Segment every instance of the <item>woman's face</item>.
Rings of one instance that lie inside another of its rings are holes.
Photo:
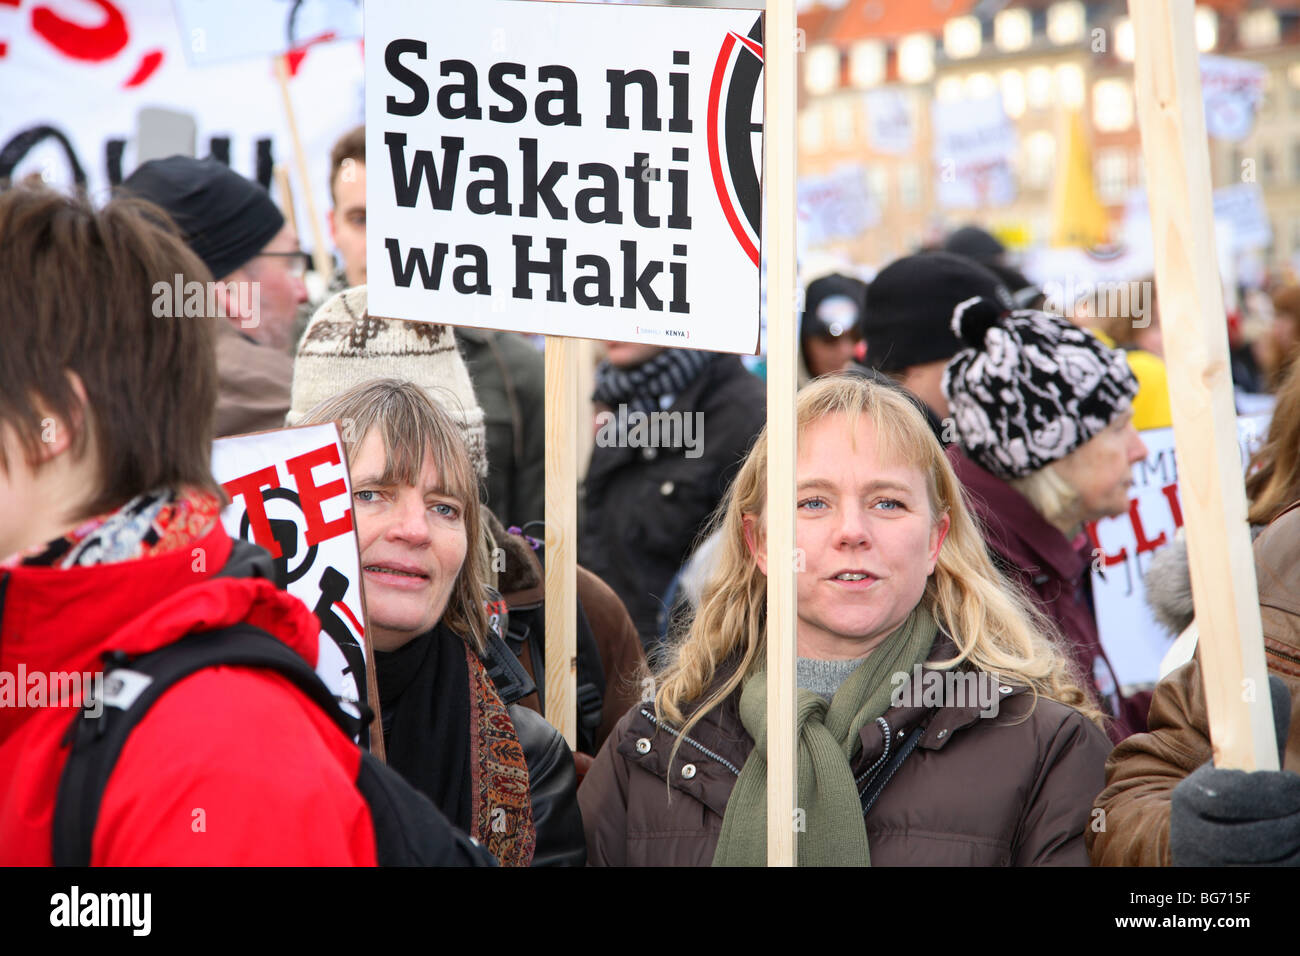
[[[1079,520],[1085,522],[1124,514],[1128,509],[1132,465],[1146,457],[1147,450],[1132,422],[1132,407],[1125,409],[1109,426],[1054,465],[1060,475],[1079,495]]]
[[[829,416],[808,427],[800,437],[796,476],[797,643],[799,655],[824,659],[846,659],[864,656],[903,622],[919,602],[949,526],[949,516],[932,519],[924,472],[913,466],[881,461],[874,425],[865,415],[859,418],[855,435],[851,436],[846,415]],[[768,557],[761,546],[753,549],[758,566],[766,574]],[[753,528],[752,519],[746,518],[747,530]]]
[[[442,616],[467,553],[467,535],[463,512],[465,503],[442,490],[440,476],[431,455],[425,457],[417,485],[384,486],[380,481],[387,463],[381,433],[373,428],[362,442],[351,465],[352,488],[370,637],[376,650],[392,651],[432,628]]]

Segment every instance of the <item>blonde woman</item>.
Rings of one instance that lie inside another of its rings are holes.
[[[800,865],[1087,865],[1083,836],[1109,747],[1097,714],[1045,633],[1050,625],[1022,602],[993,568],[944,454],[913,402],[894,388],[848,374],[815,381],[798,395],[797,524],[799,813],[797,819]],[[656,676],[654,698],[628,712],[606,743],[578,792],[593,865],[761,865],[765,859],[766,630],[764,616],[767,560],[763,534],[767,436],[763,432],[743,465],[716,519],[721,536],[717,567],[673,660]]]

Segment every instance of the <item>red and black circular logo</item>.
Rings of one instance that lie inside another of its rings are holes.
[[[758,16],[747,36],[730,31],[721,44],[710,86],[708,109],[708,146],[713,183],[724,214],[740,246],[757,267],[761,232],[761,170],[763,118],[763,98],[761,92],[763,61],[762,18]]]

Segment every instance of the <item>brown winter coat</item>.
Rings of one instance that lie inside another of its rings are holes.
[[[857,778],[884,756],[886,732],[895,744],[923,723],[926,728],[918,746],[897,771],[865,818],[872,864],[990,866],[1025,865],[1088,865],[1083,832],[1088,823],[1091,796],[1101,786],[1104,761],[1109,745],[1105,734],[1078,712],[1054,701],[1038,700],[1025,687],[1001,685],[998,715],[981,719],[979,707],[891,707],[884,716],[888,732],[876,721],[861,730],[862,748],[852,767]],[[640,704],[622,718],[578,790],[591,865],[709,865],[714,855],[729,795],[753,745],[739,718],[737,692],[693,727],[668,770],[668,756],[675,737],[655,725],[652,705]],[[953,657],[952,644],[942,637],[931,660]]]
[[[1166,866],[1171,864],[1169,834],[1171,792],[1180,781],[1212,757],[1199,654],[1156,685],[1149,716],[1149,732],[1132,736],[1116,747],[1106,764],[1106,789],[1097,797],[1098,819],[1105,826],[1088,834],[1090,855],[1095,865]],[[1267,667],[1286,682],[1292,698],[1290,731],[1282,769],[1300,773],[1300,506],[1298,502],[1276,519],[1256,538],[1254,549]]]
[[[290,405],[290,391],[293,374],[293,359],[286,353],[274,348],[257,344],[241,334],[233,322],[218,318],[215,338],[217,367],[219,380],[216,416],[216,437],[283,428]]]

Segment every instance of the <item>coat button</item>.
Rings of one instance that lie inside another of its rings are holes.
[[[941,739],[945,737],[947,733],[947,728],[939,731],[937,735],[937,739]]]
[[[658,453],[657,449],[653,447],[645,447],[642,451],[643,458],[646,460],[652,460],[656,458]]]
[[[651,741],[647,738],[639,738],[635,744],[635,748],[638,753],[643,755],[648,753],[651,748]]]
[[[669,496],[673,493],[675,486],[672,481],[666,481],[661,484],[660,489],[661,495],[665,496]]]
[[[1010,694],[1013,688],[1009,686],[1004,685],[999,687],[999,692],[1002,694]]]
[[[696,773],[696,768],[694,764],[688,763],[682,767],[681,774],[684,779],[692,779]]]

